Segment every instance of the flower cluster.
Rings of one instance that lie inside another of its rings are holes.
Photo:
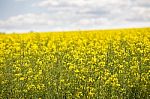
[[[18,34],[0,34],[0,73],[1,85],[0,97],[3,99],[45,99],[148,99],[150,93],[149,88],[150,82],[149,78],[150,70],[150,28],[143,29],[116,30],[96,31],[67,32],[61,33],[40,33]]]

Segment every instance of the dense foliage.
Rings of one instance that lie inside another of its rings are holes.
[[[150,28],[146,28],[142,29],[135,29],[115,30],[93,31],[68,32],[50,33],[40,33],[18,34],[0,34],[0,89],[0,97],[3,99],[148,99],[150,94],[150,32]]]

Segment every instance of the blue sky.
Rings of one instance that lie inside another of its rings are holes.
[[[139,27],[150,27],[150,4],[149,0],[0,0],[0,32],[18,32],[39,31],[55,31],[74,30],[95,29],[101,29],[118,28]]]

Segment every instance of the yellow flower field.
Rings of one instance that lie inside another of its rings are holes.
[[[0,34],[0,89],[0,98],[3,99],[149,99],[150,95],[150,28],[142,28],[140,29],[129,29],[113,30],[109,30],[81,31],[63,32],[39,33],[13,34]]]

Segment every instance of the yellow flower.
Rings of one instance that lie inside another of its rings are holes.
[[[69,70],[75,69],[75,67],[76,66],[73,65],[69,66]]]
[[[39,75],[43,74],[42,73],[42,70],[39,70]]]
[[[77,69],[74,71],[77,73],[81,72]]]
[[[21,76],[20,80],[24,80],[26,78],[22,77]]]
[[[63,82],[66,80],[62,79],[59,81],[63,83]]]

